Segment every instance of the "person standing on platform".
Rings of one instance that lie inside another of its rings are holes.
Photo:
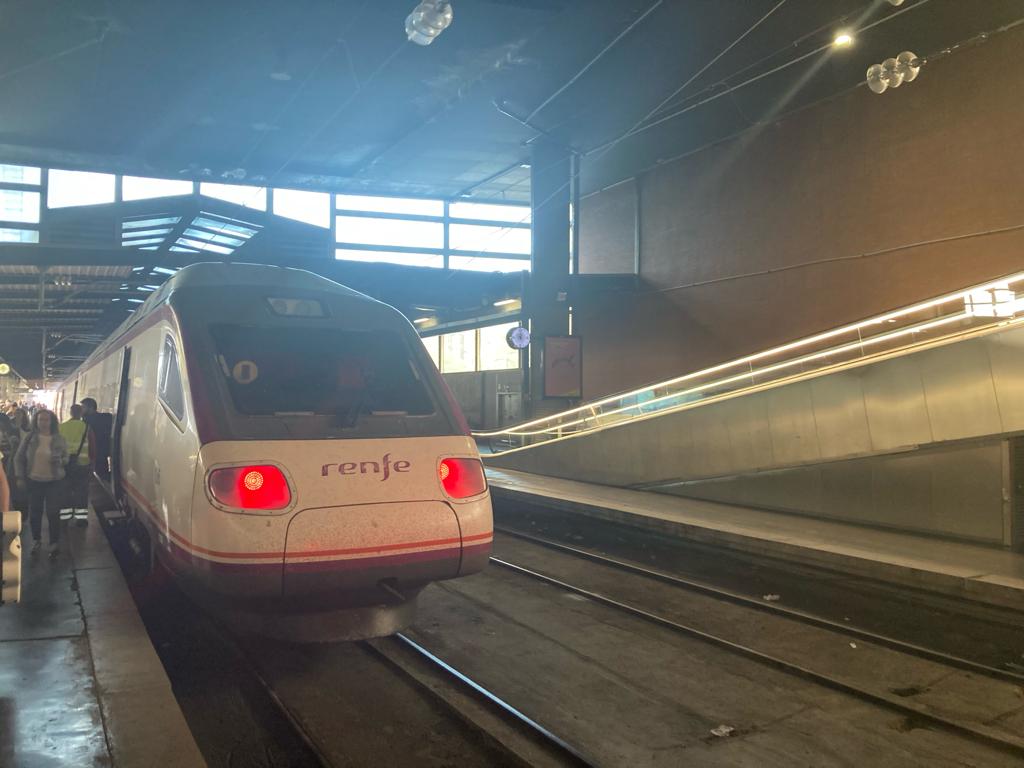
[[[54,559],[59,552],[60,528],[59,515],[60,495],[68,454],[67,446],[59,431],[59,426],[56,416],[48,410],[40,409],[35,413],[30,434],[21,442],[15,461],[18,482],[27,486],[29,499],[30,521],[33,538],[31,554],[38,554],[42,543],[42,520],[45,511],[47,517],[50,543],[49,556]]]
[[[67,445],[69,452],[69,459],[66,472],[66,492],[59,518],[63,521],[74,519],[79,526],[88,525],[88,509],[89,483],[92,471],[92,460],[95,453],[93,432],[82,419],[83,409],[80,404],[75,404],[70,407],[70,419],[60,424],[59,430]]]
[[[108,413],[99,413],[96,400],[88,396],[80,401],[83,408],[83,419],[90,429],[94,437],[92,457],[93,468],[98,477],[106,481],[110,480],[109,457],[113,422],[112,415]]]
[[[0,462],[0,518],[5,513],[10,511],[10,486],[2,462]]]
[[[13,476],[13,460],[20,442],[21,435],[11,418],[5,413],[0,413],[0,459],[5,470],[9,476]]]
[[[31,432],[31,419],[27,410],[19,406],[15,406],[12,410],[10,416],[16,433],[12,443],[7,469],[9,479],[14,485],[11,490],[13,508],[21,510],[23,517],[23,523],[27,522],[29,506],[27,495],[27,486],[16,482],[17,474],[14,462],[19,448]]]

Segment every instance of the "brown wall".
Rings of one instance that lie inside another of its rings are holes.
[[[1024,268],[1024,230],[909,248],[910,244],[1024,224],[1024,30],[1018,29],[926,65],[916,82],[878,96],[864,87],[639,176],[641,292],[595,297],[574,307],[574,329],[585,338],[584,385],[587,399],[663,379]],[[623,218],[586,214],[611,207],[625,210],[622,198],[630,184],[584,199],[581,230],[581,271],[619,271],[608,266],[633,263],[633,239],[622,235]],[[838,258],[845,260],[806,266],[808,262]],[[617,248],[588,246],[596,242],[617,244]],[[891,248],[886,254],[850,258]]]

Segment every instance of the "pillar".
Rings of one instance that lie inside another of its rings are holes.
[[[541,138],[531,146],[531,178],[532,246],[531,269],[524,295],[524,313],[529,319],[532,338],[526,363],[525,381],[527,396],[524,400],[528,416],[534,417],[559,410],[565,405],[562,401],[544,402],[542,354],[545,336],[562,336],[568,334],[569,312],[568,296],[569,286],[570,236],[571,157],[568,148]]]

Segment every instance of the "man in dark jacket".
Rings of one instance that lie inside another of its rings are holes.
[[[90,397],[86,397],[80,402],[83,409],[83,419],[88,426],[93,435],[93,451],[92,462],[96,476],[108,481],[110,477],[109,463],[113,420],[111,413],[98,413],[96,400]]]

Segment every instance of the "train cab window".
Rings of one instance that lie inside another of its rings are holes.
[[[219,366],[236,410],[241,414],[264,416],[326,416],[334,427],[354,430],[357,424],[377,417],[391,419],[435,415],[435,407],[419,367],[417,356],[412,354],[406,340],[398,332],[383,330],[354,331],[338,329],[218,325],[210,328],[217,347]]]
[[[184,394],[176,348],[171,337],[167,336],[164,341],[160,362],[158,381],[158,394],[161,401],[179,422],[184,419]]]

